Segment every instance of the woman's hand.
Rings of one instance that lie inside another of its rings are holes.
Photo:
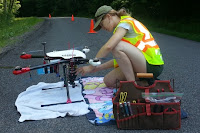
[[[80,74],[79,73],[83,76],[87,74],[87,73],[91,73],[95,72],[95,68],[97,67],[93,66],[89,65],[91,66],[86,66],[78,68],[76,72],[76,75]]]

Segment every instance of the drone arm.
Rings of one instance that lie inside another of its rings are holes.
[[[40,55],[33,55],[30,57],[35,58],[44,58],[44,56]]]
[[[13,73],[15,75],[16,75],[28,72],[30,71],[30,68],[28,67],[24,68],[22,68],[18,70],[14,70]]]
[[[28,54],[23,54],[19,57],[23,59],[28,59],[32,58],[32,55]]]
[[[20,58],[25,59],[38,58],[44,58],[44,56],[38,55],[24,54],[23,53],[20,57]]]
[[[45,68],[51,66],[60,64],[65,63],[70,63],[70,60],[59,60],[61,61],[54,62],[47,64],[40,65],[31,67],[22,68],[18,68],[13,71],[13,74],[18,75],[18,74],[22,74],[28,72],[32,70],[35,70],[41,68]],[[88,62],[88,59],[77,59],[76,62],[78,64],[83,64]]]
[[[16,75],[22,74],[28,72],[32,70],[35,70],[41,68],[45,68],[49,66],[54,65],[65,63],[69,63],[69,60],[62,60],[58,62],[55,62],[47,64],[40,65],[31,67],[22,68],[18,68],[13,71],[13,74]]]

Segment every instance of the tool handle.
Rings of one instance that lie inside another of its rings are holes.
[[[135,75],[139,78],[153,78],[153,73],[138,73]]]

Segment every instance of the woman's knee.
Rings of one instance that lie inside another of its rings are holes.
[[[116,87],[116,84],[117,80],[121,81],[125,81],[126,79],[124,75],[120,69],[119,67],[117,68],[116,68],[110,72],[106,75],[105,74],[104,81],[105,85],[108,87]]]
[[[112,85],[111,81],[109,80],[108,76],[105,76],[103,80],[105,85],[108,87],[111,87]]]
[[[123,42],[121,41],[111,50],[113,51],[111,51],[114,56],[119,54],[119,52],[121,52],[123,48]]]

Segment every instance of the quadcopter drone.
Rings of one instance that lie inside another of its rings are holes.
[[[41,105],[41,107],[48,106],[56,105],[61,104],[65,104],[79,102],[83,102],[81,101],[71,101],[69,93],[69,88],[68,84],[72,86],[73,89],[76,86],[74,81],[75,81],[77,75],[76,74],[77,65],[82,64],[86,64],[88,63],[92,65],[93,66],[97,66],[101,64],[100,60],[96,58],[94,59],[86,59],[86,53],[87,53],[91,50],[86,46],[81,50],[83,51],[72,49],[59,51],[55,51],[46,53],[45,50],[46,42],[44,42],[42,43],[44,50],[44,55],[34,55],[28,54],[24,52],[21,54],[20,58],[25,59],[39,58],[43,58],[45,64],[36,66],[28,67],[23,68],[18,66],[16,67],[15,68],[13,72],[14,75],[17,75],[29,72],[33,70],[42,69],[45,74],[49,73],[54,73],[58,74],[59,72],[59,65],[63,64],[62,65],[63,69],[63,73],[64,87],[66,87],[67,93],[67,102],[62,103],[58,103],[45,105]]]

